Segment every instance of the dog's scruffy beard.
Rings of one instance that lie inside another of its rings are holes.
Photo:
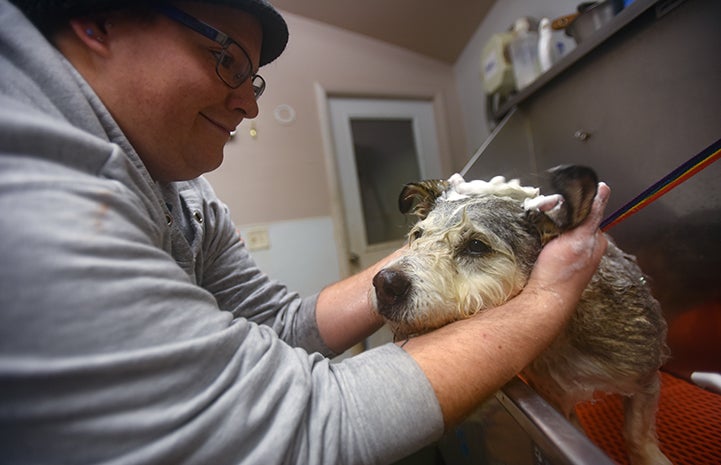
[[[445,213],[433,214],[416,225],[409,235],[410,239],[408,252],[385,267],[373,283],[377,286],[408,286],[402,297],[384,298],[374,293],[372,297],[379,312],[384,318],[398,341],[441,327],[453,321],[466,318],[485,309],[499,306],[520,292],[525,285],[533,262],[540,248],[539,241],[526,231],[497,231],[496,224],[480,223],[469,216],[469,206],[459,202],[453,208],[457,211],[450,218],[451,227],[445,223],[450,217]],[[498,209],[501,199],[490,198],[478,200],[486,204],[481,208],[494,208],[512,215],[522,215],[520,206],[509,210],[509,205],[504,205],[505,210]],[[516,251],[515,243],[532,245]],[[511,235],[515,240],[509,243]]]

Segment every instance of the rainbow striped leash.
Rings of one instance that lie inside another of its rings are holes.
[[[608,217],[600,224],[601,230],[605,231],[639,211],[687,180],[714,162],[721,158],[721,138],[701,152],[684,163],[644,191]]]

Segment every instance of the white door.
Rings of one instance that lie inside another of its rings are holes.
[[[330,98],[329,102],[330,118],[344,214],[345,230],[347,234],[349,269],[352,273],[365,269],[401,246],[413,221],[398,211],[398,197],[403,186],[408,182],[441,177],[441,164],[432,101],[342,98]],[[394,337],[386,326],[369,337],[361,347],[351,349],[351,353],[390,342]]]
[[[329,98],[331,124],[344,212],[345,229],[348,236],[350,270],[354,272],[364,269],[390,253],[402,244],[412,221],[398,211],[398,197],[404,184],[422,179],[441,178],[441,166],[432,101],[343,98]]]

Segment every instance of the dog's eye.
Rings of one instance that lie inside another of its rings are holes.
[[[415,230],[411,232],[410,236],[411,240],[411,242],[420,238],[423,234],[423,230],[419,228],[420,229],[415,229]]]
[[[466,253],[473,255],[484,255],[490,252],[491,248],[483,242],[476,239],[471,239],[466,245]]]

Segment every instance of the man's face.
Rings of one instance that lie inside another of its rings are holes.
[[[186,26],[160,15],[150,22],[121,15],[109,16],[107,28],[109,52],[91,83],[144,162],[154,179],[163,182],[192,179],[219,166],[223,159],[223,149],[232,132],[243,119],[257,116],[258,108],[249,78],[238,89],[231,89],[215,74],[216,54],[222,47]],[[200,20],[227,34],[242,46],[251,58],[253,70],[257,71],[263,30],[255,17],[230,7],[184,2],[177,7]]]

